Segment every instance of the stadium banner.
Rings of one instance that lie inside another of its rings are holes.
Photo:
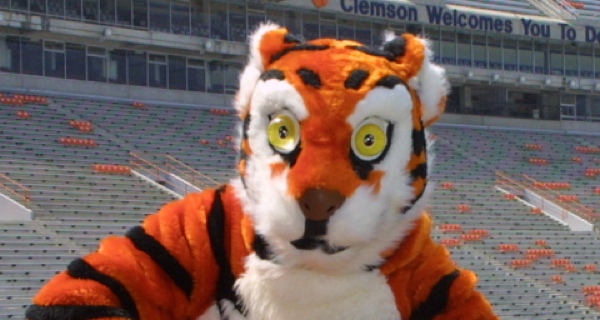
[[[596,26],[588,25],[573,25],[560,20],[535,16],[514,14],[502,12],[494,12],[483,10],[462,8],[459,10],[452,7],[444,7],[433,5],[416,5],[412,3],[401,1],[367,0],[282,0],[279,4],[310,9],[318,8],[325,11],[335,13],[341,13],[368,18],[377,18],[407,22],[412,22],[482,31],[490,33],[519,35],[537,38],[542,38],[594,43],[600,43],[600,23]]]

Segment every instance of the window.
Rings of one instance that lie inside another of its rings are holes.
[[[519,70],[533,73],[534,71],[533,64],[534,66],[533,59],[533,48],[531,39],[523,39],[518,42]]]
[[[168,58],[168,63],[169,77],[168,81],[170,89],[182,90],[186,90],[186,58],[182,56],[178,56],[170,55]]]
[[[22,11],[28,10],[28,0],[11,0],[11,8],[14,10],[24,10]]]
[[[226,66],[223,62],[217,61],[210,61],[209,64],[209,85],[208,92],[215,93],[224,93],[224,80],[225,76]]]
[[[338,34],[340,39],[356,39],[354,27],[354,22],[353,20],[343,19],[339,19],[337,22],[337,28],[338,28],[337,32]]]
[[[0,0],[0,8],[8,8],[6,9],[10,8],[10,0]]]
[[[7,36],[4,38],[0,37],[0,71],[3,72],[20,73],[21,49],[20,37],[12,36]],[[3,41],[5,45],[5,49],[1,49]]]
[[[594,78],[593,65],[593,46],[590,44],[584,44],[579,49],[579,61],[580,73],[581,77],[586,78]]]
[[[320,37],[325,38],[337,38],[337,35],[336,18],[334,14],[320,12]]]
[[[121,84],[127,84],[127,54],[126,50],[114,49],[109,52],[108,77],[110,83]]]
[[[22,71],[24,74],[35,75],[43,75],[43,48],[41,40],[31,40],[26,38],[22,38],[21,46],[22,50],[22,56],[23,60]]]
[[[148,7],[147,0],[133,0],[133,23],[134,27],[144,29],[148,27]]]
[[[546,43],[535,41],[534,44],[534,69],[535,73],[544,74],[548,73],[547,72],[546,53]]]
[[[593,62],[594,68],[595,78],[598,79],[600,79],[600,49],[596,48],[594,50],[594,64]]]
[[[115,11],[116,11],[115,4],[115,0],[100,0],[100,21],[106,24],[115,24],[116,22]]]
[[[64,43],[49,41],[44,42],[44,75],[50,77],[65,78],[65,48]]]
[[[225,3],[220,3],[211,1],[211,5],[210,28],[210,37],[216,39],[228,39],[229,30],[228,15],[227,9],[228,5]]]
[[[171,29],[173,33],[178,34],[189,35],[191,34],[190,21],[190,6],[186,4],[181,4],[173,2],[171,8]]]
[[[79,0],[65,0],[66,12],[66,17],[69,19],[77,20],[81,20],[81,1]]]
[[[280,25],[286,25],[285,20],[284,12],[282,10],[278,9],[272,9],[268,8],[267,10],[266,8],[266,20],[275,22],[276,23]],[[254,19],[249,17],[249,25],[250,31],[251,31],[255,30],[257,26],[256,27],[255,21],[251,20]]]
[[[355,38],[357,41],[369,46],[371,45],[372,36],[371,27],[371,23],[367,21],[356,20],[354,23],[355,23]]]
[[[206,89],[206,79],[205,64],[203,60],[189,58],[187,62],[187,74],[188,90],[193,91],[199,91],[204,92]]]
[[[54,16],[63,17],[65,14],[65,4],[64,0],[47,0],[48,8],[48,14]]]
[[[160,0],[150,0],[149,14],[150,18],[150,29],[152,30],[164,32],[170,32],[170,12],[168,3]]]
[[[99,5],[98,0],[83,0],[83,18],[88,21],[98,21],[99,17]]]
[[[303,24],[302,25],[302,35],[306,40],[310,40],[319,38],[319,20],[318,16],[314,14],[304,13],[302,19]]]
[[[242,42],[246,41],[246,18],[245,9],[243,5],[237,5],[229,4],[229,40],[234,41],[238,41]]]
[[[30,11],[32,12],[45,14],[46,12],[46,0],[30,0]]]
[[[66,48],[66,75],[67,79],[82,80],[86,80],[86,51],[85,46],[77,44],[71,44],[67,43]]]
[[[441,31],[441,62],[444,64],[456,64],[456,50],[457,50],[455,34],[454,30],[450,31]]]
[[[504,70],[512,71],[516,71],[518,70],[517,66],[518,62],[517,53],[517,42],[516,37],[504,36],[503,41],[503,58]]]
[[[106,82],[107,79],[106,74],[106,49],[99,47],[87,47],[87,79],[90,81]]]
[[[132,24],[132,4],[131,0],[120,0],[116,1],[116,22],[118,25],[131,26]]]
[[[303,15],[299,12],[290,11],[286,10],[284,12],[285,24],[289,31],[293,34],[299,37],[302,37],[302,26],[301,15]]]
[[[473,61],[473,65],[478,68],[487,68],[487,38],[485,34],[480,34],[472,33],[472,41]]]
[[[167,88],[167,64],[165,55],[153,54],[149,54],[149,85],[152,87]]]
[[[457,30],[457,40],[458,44],[457,49],[458,57],[457,64],[463,66],[471,66],[472,62],[471,61],[471,36],[470,31],[462,30]]]
[[[487,45],[488,51],[488,64],[490,69],[502,69],[503,65],[501,64],[503,63],[502,58],[502,45],[501,41],[495,41],[491,39],[488,39],[488,47]]]
[[[564,62],[563,59],[563,47],[562,43],[549,43],[550,65],[550,74],[555,75],[563,75]]]
[[[578,47],[570,44],[566,44],[564,48],[564,56],[565,76],[579,76],[578,55]]]
[[[191,28],[192,35],[197,36],[208,38],[210,34],[209,29],[209,20],[207,14],[205,13],[202,5],[192,5],[191,8]]]
[[[247,29],[249,33],[257,29],[260,23],[265,22],[265,16],[266,12],[265,11],[264,4],[251,2],[247,2],[247,8],[248,24]],[[269,20],[283,25],[283,21],[280,10],[275,12],[274,17],[269,19]],[[272,14],[274,12],[268,12]]]
[[[128,51],[127,56],[129,84],[132,85],[147,86],[147,71],[146,52]]]

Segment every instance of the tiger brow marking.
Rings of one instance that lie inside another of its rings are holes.
[[[393,75],[388,75],[378,80],[375,86],[381,86],[385,87],[389,89],[393,89],[396,85],[400,84],[404,84],[403,80],[397,76]]]
[[[297,70],[297,73],[300,77],[303,83],[318,89],[321,87],[322,83],[319,75],[314,71],[309,69],[303,68]]]
[[[358,90],[369,76],[369,72],[365,70],[360,69],[357,69],[353,70],[345,81],[344,86],[345,84],[345,88],[350,89]]]
[[[395,61],[396,56],[393,54],[389,52],[369,47],[365,46],[348,46],[345,48],[357,50],[369,55],[380,57],[384,58],[390,61]]]
[[[320,51],[325,50],[330,48],[330,46],[326,45],[303,44],[302,44],[300,44],[285,49],[273,55],[270,60],[270,64],[278,60],[288,53],[294,51]]]
[[[270,69],[272,70],[268,70],[261,74],[260,79],[261,80],[266,81],[270,79],[284,80],[285,79],[285,75],[281,70],[275,69]]]

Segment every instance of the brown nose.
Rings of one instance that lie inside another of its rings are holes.
[[[310,220],[317,221],[321,221],[326,220],[331,217],[338,208],[342,205],[345,200],[345,197],[337,191],[322,189],[311,188],[304,191],[298,202],[305,217]]]

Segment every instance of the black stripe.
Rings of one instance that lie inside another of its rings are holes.
[[[29,320],[84,320],[91,319],[115,317],[128,319],[132,319],[127,311],[117,308],[106,306],[64,306],[64,305],[48,306],[34,305],[28,307],[25,313],[25,317]]]
[[[420,163],[415,169],[411,170],[411,172],[410,173],[413,178],[413,179],[420,178],[426,179],[427,177],[427,163]]]
[[[299,76],[304,84],[319,89],[322,85],[320,77],[317,73],[312,70],[304,68],[302,68],[296,71]]]
[[[369,72],[365,70],[359,69],[355,69],[357,70],[353,70],[345,81],[344,86],[345,84],[345,88],[350,89],[358,90],[369,76]]]
[[[421,154],[422,152],[426,152],[426,143],[425,132],[426,131],[422,130],[413,129],[412,133],[413,149],[413,153],[417,156]],[[422,128],[422,124],[421,122],[421,126]]]
[[[428,298],[419,305],[411,315],[410,320],[425,320],[432,319],[436,316],[444,312],[448,301],[450,288],[452,284],[460,275],[460,271],[456,270],[455,271],[442,277],[431,290]]]
[[[293,43],[297,44],[301,43],[301,40],[296,36],[292,34],[287,33],[284,37],[284,43]]]
[[[67,268],[67,271],[70,276],[77,279],[93,280],[109,288],[118,298],[122,307],[127,313],[131,319],[139,319],[139,314],[134,300],[127,289],[122,283],[110,276],[104,274],[98,271],[86,261],[80,258],[71,262]]]
[[[230,261],[227,255],[227,249],[225,246],[225,226],[226,224],[225,213],[221,196],[224,186],[215,191],[215,199],[210,212],[207,224],[208,231],[210,239],[210,243],[214,256],[219,267],[219,276],[217,288],[216,297],[218,303],[225,299],[231,301],[239,312],[243,313],[243,306],[234,289],[235,279],[231,269]],[[221,313],[224,311],[219,307]]]
[[[271,260],[271,257],[272,253],[268,245],[262,236],[258,234],[256,234],[253,243],[253,248],[255,252],[258,257],[264,260]]]
[[[280,155],[284,161],[284,162],[288,163],[290,167],[294,166],[301,152],[301,147],[299,142],[295,149],[288,153],[282,153],[276,150],[275,147],[270,144],[270,146],[274,152]]]
[[[395,57],[392,53],[369,47],[365,46],[347,46],[347,48],[357,50],[369,55],[380,57],[384,58],[390,61],[395,61]]]
[[[169,251],[158,241],[150,235],[148,235],[142,227],[137,226],[130,229],[126,234],[126,235],[132,242],[136,248],[148,254],[153,261],[157,264],[186,295],[190,299],[193,289],[193,279],[191,275]]]
[[[275,69],[271,69],[262,73],[259,80],[266,81],[270,79],[284,80],[285,79],[285,75],[281,70]]]
[[[251,118],[250,114],[247,114],[245,118],[243,119],[242,130],[243,140],[247,140],[248,139],[248,135],[247,133],[249,129],[249,125]]]
[[[382,78],[376,82],[375,86],[381,86],[385,87],[389,89],[393,89],[396,85],[404,83],[400,77],[393,75],[387,75]]]
[[[270,64],[278,60],[288,53],[294,51],[321,51],[330,48],[328,45],[322,45],[304,44],[300,44],[295,46],[287,48],[273,55],[270,60]]]
[[[383,44],[383,50],[390,53],[391,54],[396,58],[403,56],[405,54],[406,46],[406,40],[402,37],[395,37],[395,38]]]

